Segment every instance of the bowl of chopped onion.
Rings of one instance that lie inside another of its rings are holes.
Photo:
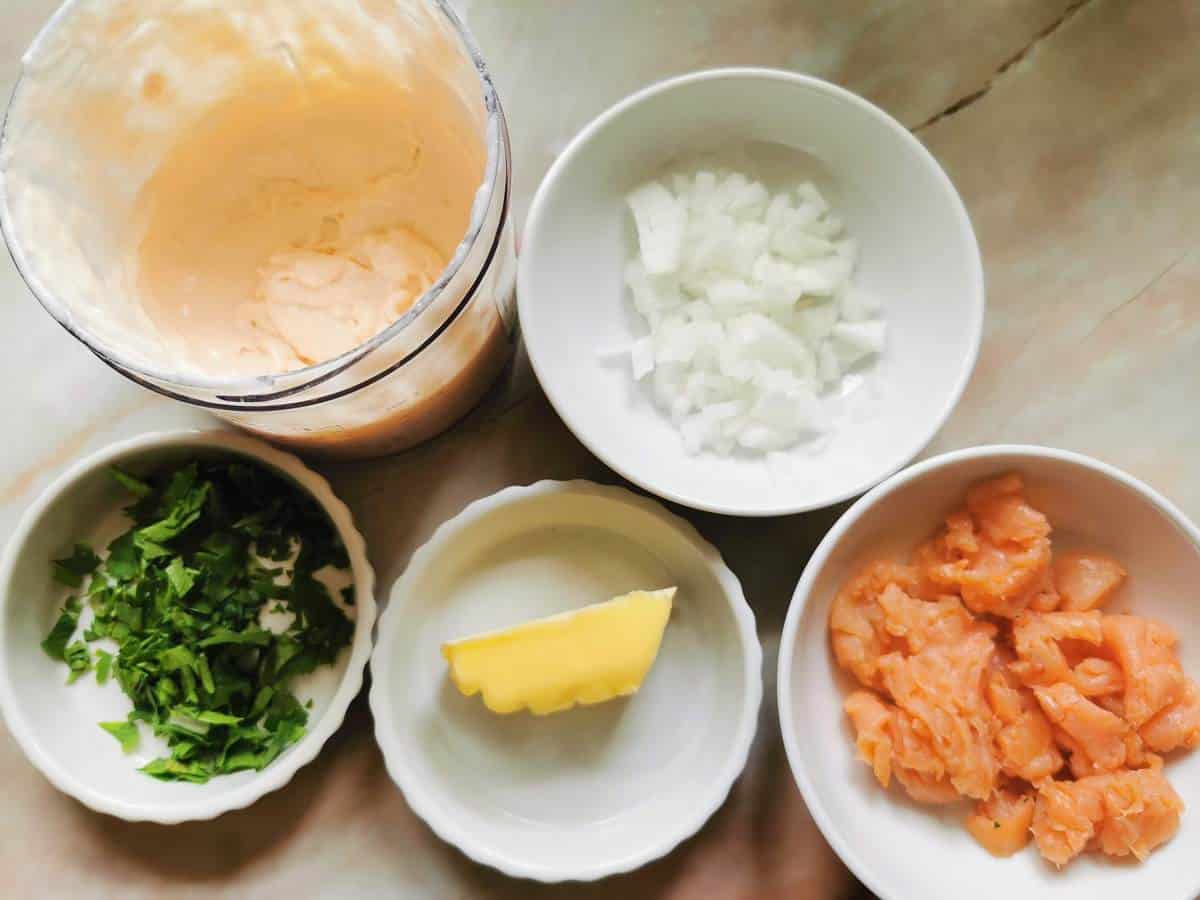
[[[551,168],[531,205],[519,260],[518,295],[522,328],[534,370],[554,407],[581,442],[620,474],[664,498],[698,509],[734,515],[778,515],[816,509],[856,496],[907,464],[927,445],[951,413],[973,370],[982,334],[984,287],[979,250],[965,207],[937,161],[904,126],[860,97],[817,78],[764,69],[722,69],[688,75],[651,86],[600,115],[571,142]]]
[[[323,748],[361,688],[375,618],[374,575],[352,516],[324,479],[292,456],[251,438],[225,431],[147,434],[107,447],[65,471],[24,514],[0,561],[0,707],[7,727],[30,761],[59,789],[98,811],[129,820],[169,824],[218,816],[282,787]]]

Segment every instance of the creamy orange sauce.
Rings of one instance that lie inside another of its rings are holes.
[[[299,70],[283,56],[248,61],[236,86],[178,138],[138,197],[132,238],[137,297],[174,354],[204,371],[219,376],[276,373],[325,362],[362,344],[400,318],[438,278],[468,230],[474,193],[483,178],[483,143],[454,139],[467,133],[466,110],[429,84],[424,91],[334,58]]]

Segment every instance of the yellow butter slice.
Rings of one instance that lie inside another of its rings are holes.
[[[636,693],[656,659],[677,588],[652,591],[635,591],[609,601],[502,630],[453,641],[442,645],[442,652],[450,666],[450,678],[465,697],[481,693],[486,707],[504,715],[526,709],[540,716],[568,709],[577,704],[595,704]]]

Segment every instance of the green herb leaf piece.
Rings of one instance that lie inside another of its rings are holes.
[[[139,498],[144,497],[151,493],[152,487],[146,482],[114,466],[109,470],[112,477],[123,487],[130,493]]]
[[[198,572],[187,567],[181,557],[175,557],[164,571],[177,596],[181,598],[187,595],[195,583]]]
[[[91,669],[92,665],[91,655],[87,645],[83,640],[76,640],[67,646],[64,652],[64,660],[68,665],[70,673],[66,684],[72,684],[82,675]]]
[[[140,734],[135,724],[127,721],[120,722],[99,722],[100,727],[113,736],[120,744],[123,752],[127,754],[137,749],[140,739]]]
[[[196,657],[194,668],[201,681],[201,684],[205,692],[210,695],[215,695],[217,691],[217,687],[206,656],[203,652],[199,652]]]
[[[48,635],[41,644],[43,650],[52,658],[62,661],[66,660],[65,652],[68,644],[77,627],[80,609],[80,601],[76,598],[69,598],[66,603],[58,619]]]
[[[110,543],[104,565],[105,572],[114,579],[120,582],[135,578],[140,573],[140,553],[135,543],[133,531],[127,531]]]
[[[53,572],[55,580],[71,588],[79,588],[82,584],[83,578],[92,574],[100,564],[100,559],[88,545],[83,543],[76,543],[71,555],[54,561],[53,566]]]
[[[103,685],[108,681],[114,659],[113,655],[109,652],[100,648],[97,652],[97,658],[95,670],[95,676],[97,683]]]
[[[209,767],[199,762],[191,761],[182,761],[172,758],[160,758],[154,760],[142,767],[139,771],[163,781],[182,781],[200,784],[207,783],[213,773]]]
[[[169,548],[148,538],[141,531],[134,534],[134,545],[140,553],[143,560],[146,561],[170,557],[173,555],[173,551]]]
[[[217,629],[212,635],[201,641],[198,646],[202,648],[207,648],[222,645],[245,645],[266,646],[271,643],[275,636],[269,631],[255,626],[239,632],[224,628]]]
[[[175,646],[163,651],[159,655],[159,662],[163,670],[170,672],[177,671],[193,665],[196,658],[192,651],[183,646]]]
[[[143,541],[161,544],[173,540],[195,523],[200,517],[209,489],[206,483],[190,490],[173,506],[165,517],[154,524],[144,527],[137,532],[137,537]]]
[[[197,720],[211,725],[237,725],[243,720],[239,717],[225,714],[214,711],[201,711],[196,714]]]

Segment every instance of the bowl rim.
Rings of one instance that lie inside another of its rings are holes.
[[[324,714],[307,728],[305,735],[282,756],[238,788],[218,795],[198,793],[195,800],[165,804],[133,803],[101,793],[73,771],[60,766],[43,748],[17,704],[18,688],[11,680],[7,657],[0,653],[0,715],[28,760],[58,789],[91,809],[132,822],[147,821],[165,825],[215,818],[223,813],[246,807],[289,783],[298,770],[312,761],[343,722],[349,705],[361,690],[376,617],[375,574],[367,555],[364,538],[355,525],[348,507],[335,495],[328,481],[294,456],[251,437],[224,429],[184,429],[147,433],[109,445],[81,459],[57,477],[23,513],[0,558],[0,648],[7,639],[7,612],[14,599],[9,587],[26,543],[42,522],[43,514],[62,494],[101,469],[128,457],[165,448],[215,450],[248,457],[289,477],[318,502],[334,524],[348,552],[355,581],[355,630],[344,674]]]
[[[757,729],[763,695],[762,648],[757,635],[755,615],[746,600],[739,579],[725,563],[719,551],[701,535],[695,527],[654,500],[621,488],[580,480],[543,480],[524,486],[511,486],[468,504],[460,513],[444,522],[413,555],[407,567],[391,588],[389,603],[380,618],[378,640],[371,661],[372,682],[368,700],[375,724],[375,734],[387,771],[409,805],[440,839],[456,847],[472,860],[512,876],[547,883],[592,881],[633,870],[667,854],[698,831],[722,805],[746,766]],[[734,619],[742,658],[744,688],[738,728],[720,772],[707,783],[694,815],[662,829],[659,840],[623,858],[566,870],[552,862],[535,863],[512,858],[471,837],[452,816],[445,813],[435,796],[408,767],[408,757],[396,744],[397,726],[391,710],[390,668],[400,630],[398,626],[407,591],[419,574],[468,527],[496,510],[533,499],[566,494],[603,498],[648,514],[686,540],[698,553],[719,582]]]
[[[880,123],[910,149],[935,178],[967,243],[970,290],[964,297],[971,319],[966,358],[943,406],[930,421],[930,426],[906,455],[873,476],[847,488],[813,499],[782,499],[770,505],[751,507],[709,502],[701,495],[667,490],[640,475],[636,466],[601,451],[588,437],[572,414],[571,391],[549,378],[533,328],[524,327],[526,349],[535,374],[553,408],[579,441],[605,464],[635,484],[660,497],[700,511],[748,517],[789,515],[824,508],[855,497],[902,469],[921,453],[940,431],[960,401],[976,365],[982,341],[986,298],[985,281],[979,244],[964,203],[950,179],[933,155],[907,127],[876,105],[849,90],[814,76],[766,67],[725,67],[705,70],[662,80],[628,95],[585,125],[559,154],[540,183],[530,207],[520,243],[524,251],[518,256],[517,297],[520,319],[527,324],[535,320],[537,307],[528,260],[533,256],[528,250],[538,243],[552,190],[577,155],[602,131],[633,108],[657,96],[701,82],[729,79],[783,81],[797,88],[821,93],[857,109]]]
[[[879,501],[901,488],[932,473],[969,461],[1001,457],[1060,461],[1095,472],[1129,489],[1164,515],[1200,550],[1200,530],[1182,510],[1151,486],[1111,464],[1075,451],[1033,444],[990,444],[950,451],[924,460],[906,468],[879,485],[852,505],[827,533],[807,563],[791,600],[780,640],[777,676],[777,699],[781,733],[789,766],[806,806],[825,839],[852,873],[882,900],[906,900],[878,875],[872,863],[859,852],[826,810],[803,762],[792,695],[792,668],[798,630],[815,583],[831,555],[848,531],[875,508]],[[1161,900],[1190,900],[1200,888],[1199,873],[1193,889],[1177,898],[1157,898]]]

